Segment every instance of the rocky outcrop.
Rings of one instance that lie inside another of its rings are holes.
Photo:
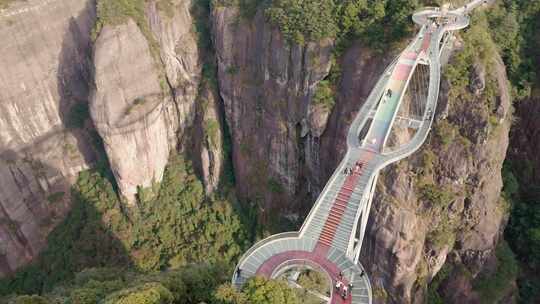
[[[146,12],[153,33],[143,34],[136,24],[131,20],[124,24],[104,27],[100,32],[94,47],[95,89],[92,94],[91,105],[92,118],[104,142],[108,157],[117,183],[122,194],[132,206],[135,201],[135,196],[139,188],[147,188],[160,181],[170,152],[184,135],[185,129],[192,125],[194,117],[194,104],[200,76],[200,67],[196,45],[191,28],[191,18],[189,14],[187,1],[172,1],[172,12],[161,12],[153,1],[148,4]]]
[[[210,194],[217,190],[224,172],[225,153],[223,125],[223,119],[220,106],[220,100],[217,91],[207,84],[203,84],[197,103],[198,107],[194,129],[193,140],[193,159],[204,184],[206,193]]]
[[[421,151],[382,172],[373,204],[363,256],[364,265],[369,268],[375,290],[385,290],[388,298],[378,299],[386,303],[424,303],[426,282],[430,281],[443,265],[448,257],[452,256],[451,263],[464,266],[468,275],[469,283],[465,284],[463,276],[456,276],[456,283],[449,282],[448,286],[466,284],[470,290],[470,279],[478,275],[484,264],[492,255],[504,224],[507,210],[499,195],[502,187],[501,170],[508,144],[508,135],[511,118],[509,89],[504,66],[500,58],[496,58],[489,67],[474,67],[470,83],[486,83],[485,77],[492,77],[495,82],[496,94],[490,97],[481,85],[470,87],[470,93],[453,98],[448,95],[448,83],[443,83],[434,129]],[[460,302],[474,301],[475,295],[464,290]],[[489,76],[483,71],[488,69],[492,72]]]
[[[287,44],[279,30],[266,22],[264,14],[260,10],[250,21],[241,16],[237,8],[216,6],[213,11],[212,24],[217,59],[220,94],[223,100],[226,120],[230,128],[232,139],[232,155],[237,181],[237,190],[241,197],[257,201],[262,209],[290,207],[294,205],[292,201],[296,194],[310,192],[310,185],[305,183],[308,167],[317,167],[318,158],[307,157],[306,142],[310,132],[308,121],[317,121],[309,118],[309,105],[317,84],[321,80],[328,74],[331,60],[332,41],[324,40],[319,43],[308,43],[303,46]],[[325,123],[317,123],[315,135],[323,133]],[[313,164],[307,166],[308,158]]]
[[[30,0],[10,2],[9,7],[0,11],[0,37],[4,42],[0,48],[2,65],[0,72],[0,183],[0,276],[7,274],[34,258],[45,245],[48,232],[62,219],[70,205],[70,187],[79,172],[92,166],[97,160],[106,161],[100,142],[102,137],[120,188],[132,201],[137,186],[147,186],[159,180],[166,162],[169,150],[186,141],[186,131],[193,122],[195,115],[195,102],[201,69],[189,11],[190,1],[168,1],[171,5],[169,13],[159,9],[155,1],[147,2],[146,12],[153,38],[150,43],[133,24],[122,25],[117,28],[107,28],[101,32],[92,65],[92,43],[90,34],[96,20],[95,1]],[[89,110],[90,84],[96,83],[92,105]],[[98,134],[88,112],[94,113]],[[94,97],[102,93],[99,101]]]
[[[89,68],[87,63],[90,53],[90,30],[95,20],[95,9],[91,0],[30,0],[11,3],[9,7],[0,11],[0,38],[3,42],[1,46],[0,93],[0,276],[7,274],[34,258],[44,246],[47,234],[63,217],[69,207],[69,187],[78,172],[92,164],[96,159],[91,136],[92,127],[87,114]]]
[[[151,55],[148,42],[134,22],[130,19],[126,24],[114,26],[105,26],[101,31],[95,43],[94,55],[95,89],[91,98],[91,108],[92,118],[104,142],[110,164],[121,193],[133,204],[138,187],[150,187],[153,183],[161,181],[162,175],[167,162],[170,148],[168,140],[168,126],[166,122],[164,107],[166,100],[160,86],[160,72]]]

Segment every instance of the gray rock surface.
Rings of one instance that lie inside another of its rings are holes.
[[[134,203],[138,187],[150,187],[152,183],[161,181],[170,150],[164,109],[165,99],[160,86],[160,71],[151,54],[147,40],[133,21],[129,20],[126,24],[103,27],[95,43],[94,50],[95,88],[91,97],[91,112],[94,123],[104,142],[111,167],[120,190],[130,204]]]
[[[309,158],[311,165],[305,164],[308,160],[306,145],[317,140],[312,138],[323,133],[325,121],[318,123],[314,135],[301,134],[302,125],[309,119],[309,105],[317,84],[321,80],[328,74],[330,67],[332,41],[324,40],[319,43],[308,43],[304,46],[290,45],[285,41],[279,30],[266,23],[264,14],[259,11],[250,21],[240,17],[237,7],[218,7],[213,9],[212,24],[218,67],[220,94],[224,103],[226,121],[230,128],[233,141],[233,160],[237,181],[237,187],[240,197],[257,200],[262,208],[288,208],[295,205],[292,201],[294,193],[307,192],[310,186],[301,182],[309,166],[317,167],[318,158]]]
[[[198,107],[194,131],[193,150],[194,162],[204,183],[206,193],[211,194],[217,189],[223,175],[224,163],[224,151],[223,118],[221,113],[219,96],[216,90],[207,85],[203,85],[197,101]]]
[[[183,140],[185,130],[193,124],[195,113],[194,103],[200,78],[201,67],[199,61],[196,42],[191,27],[192,21],[188,9],[189,1],[173,1],[174,10],[171,15],[160,11],[154,2],[149,3],[146,11],[153,37],[145,37],[135,23],[131,20],[125,24],[112,27],[107,25],[101,30],[94,47],[95,83],[96,87],[92,97],[92,118],[104,142],[112,169],[121,192],[126,198],[130,206],[134,204],[138,187],[147,188],[160,181],[171,150],[176,148],[178,142]],[[152,55],[152,47],[159,47],[159,55]],[[154,37],[158,41],[153,45]]]
[[[0,94],[0,276],[7,274],[34,258],[44,246],[47,234],[63,217],[69,207],[69,186],[78,172],[86,168],[96,160],[88,130],[92,128],[86,120],[86,131],[78,128],[85,124],[84,114],[74,126],[73,108],[77,106],[85,108],[88,101],[88,81],[89,69],[87,64],[90,52],[90,30],[95,20],[95,8],[90,0],[31,0],[22,2],[15,2],[8,8],[0,11]]]

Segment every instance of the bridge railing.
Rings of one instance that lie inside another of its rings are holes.
[[[264,245],[270,242],[278,239],[287,238],[295,238],[299,237],[299,232],[295,231],[297,232],[286,232],[275,234],[261,240],[260,240],[250,247],[241,257],[236,265],[232,280],[232,284],[234,285],[238,271],[238,270],[241,264],[242,265],[244,260],[248,257],[254,252]]]

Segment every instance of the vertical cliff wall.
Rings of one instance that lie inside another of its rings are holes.
[[[102,28],[94,44],[90,35],[96,21],[96,1],[31,0],[10,2],[8,7],[0,11],[1,64],[0,75],[0,223],[0,275],[4,275],[27,263],[38,254],[44,245],[48,232],[62,219],[70,206],[70,187],[79,171],[89,168],[97,161],[106,162],[108,157],[122,194],[132,203],[138,186],[147,187],[160,180],[171,149],[184,146],[191,135],[188,131],[195,118],[195,98],[198,92],[201,68],[190,10],[191,2],[178,0],[166,2],[171,5],[165,11],[158,1],[148,1],[143,9],[147,26],[144,33],[132,21]],[[100,143],[103,139],[107,155],[103,155]]]
[[[69,206],[69,185],[79,171],[88,167],[96,159],[89,130],[93,128],[87,119],[90,42],[89,34],[95,18],[95,9],[92,1],[82,0],[65,1],[57,0],[31,0],[23,2],[16,2],[0,12],[0,111],[0,275],[5,275],[36,256],[45,243],[46,236],[55,223],[62,219]]]
[[[237,190],[242,198],[258,202],[262,209],[288,208],[295,205],[292,201],[299,194],[313,191],[307,179],[309,175],[307,169],[311,160],[307,157],[303,138],[314,129],[309,123],[310,110],[314,105],[309,103],[316,86],[329,72],[332,47],[332,41],[326,40],[316,43],[308,43],[303,46],[288,44],[278,30],[266,23],[264,14],[260,11],[251,19],[244,19],[236,7],[215,7],[212,18],[218,69],[220,93],[224,103],[226,120],[231,130],[234,166],[237,179]],[[320,136],[326,125],[326,118],[317,127],[316,136]]]
[[[104,142],[113,172],[121,193],[132,206],[135,202],[135,196],[139,188],[148,188],[160,181],[170,152],[184,136],[184,132],[193,122],[195,111],[194,103],[200,76],[200,68],[196,43],[191,27],[192,21],[189,12],[189,1],[172,1],[168,12],[159,11],[158,2],[152,1],[146,4],[144,22],[149,22],[151,32],[145,32],[130,18],[122,24],[105,25],[99,33],[94,48],[95,89],[92,93],[91,104],[92,118]]]
[[[419,152],[382,172],[378,185],[368,228],[369,233],[365,241],[364,263],[370,270],[376,288],[386,290],[389,297],[385,300],[394,303],[423,302],[425,283],[430,281],[449,258],[453,264],[464,265],[473,278],[478,275],[484,264],[492,255],[504,224],[507,208],[500,197],[502,185],[501,170],[508,144],[508,135],[511,118],[509,89],[504,66],[498,57],[489,68],[491,75],[476,72],[471,75],[470,83],[475,84],[475,77],[485,84],[486,77],[492,77],[496,92],[492,100],[486,99],[485,87],[471,87],[465,94],[455,97],[448,94],[448,82],[443,84],[434,128],[427,142]],[[463,294],[459,298],[464,301],[468,295]]]

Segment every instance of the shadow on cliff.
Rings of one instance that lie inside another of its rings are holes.
[[[69,21],[68,27],[63,37],[61,50],[58,57],[57,84],[57,89],[59,96],[59,116],[66,129],[70,130],[76,139],[78,148],[87,163],[91,164],[103,159],[103,152],[95,145],[97,133],[89,114],[90,90],[93,84],[92,67],[92,48],[91,31],[96,19],[95,5],[94,1],[87,1],[86,6],[77,17],[72,17]]]
[[[48,235],[44,249],[31,263],[9,276],[0,280],[0,296],[14,293],[39,294],[50,290],[59,283],[72,279],[77,272],[90,267],[128,267],[132,265],[130,256],[121,240],[114,234],[119,232],[115,215],[120,214],[119,200],[111,184],[107,182],[102,173],[93,170],[81,172],[77,182],[71,189],[71,208],[64,219],[60,221]],[[49,205],[58,204],[50,193],[42,193],[39,198],[33,194],[25,199],[34,200],[36,209],[42,200]],[[40,218],[36,226],[45,234],[49,227],[53,226],[54,215],[48,212],[48,216]],[[5,255],[0,257],[0,261],[7,262]],[[29,228],[31,223],[25,223],[25,230]],[[43,168],[47,173],[54,168]]]

